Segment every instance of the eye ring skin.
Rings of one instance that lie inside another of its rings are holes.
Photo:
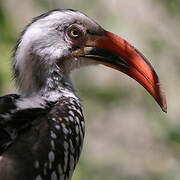
[[[74,39],[79,39],[83,38],[84,34],[83,29],[81,26],[77,25],[71,25],[71,26],[67,28],[67,36],[68,34],[69,38]]]
[[[68,27],[67,28],[65,33],[66,35],[66,41],[72,46],[80,46],[80,47],[84,46],[84,45],[86,42],[87,37],[86,33],[86,29],[81,25],[77,24],[73,24]],[[76,31],[78,32],[78,36],[76,37],[73,36],[72,33],[75,33],[71,31]]]

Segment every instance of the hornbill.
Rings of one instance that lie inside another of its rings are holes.
[[[157,76],[149,61],[134,47],[126,41],[114,34],[105,30],[93,20],[80,12],[70,9],[56,9],[43,14],[33,19],[31,23],[27,25],[25,29],[21,34],[14,49],[13,60],[13,68],[14,78],[20,93],[18,94],[11,94],[0,97],[0,180],[70,180],[79,158],[81,152],[83,141],[85,128],[85,124],[81,106],[81,102],[71,81],[70,74],[73,70],[83,66],[101,64],[113,68],[126,74],[134,79],[142,85],[153,97],[160,106],[166,113],[166,100]]]

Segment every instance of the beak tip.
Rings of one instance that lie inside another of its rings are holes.
[[[158,101],[161,108],[163,112],[167,113],[167,104],[166,97],[164,91],[163,91],[161,86],[159,86],[159,101]]]
[[[164,100],[161,107],[163,111],[163,112],[167,113],[167,106],[166,99],[164,99]]]
[[[161,107],[163,112],[167,113],[167,104],[163,104]]]

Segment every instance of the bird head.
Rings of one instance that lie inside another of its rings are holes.
[[[68,79],[68,77],[71,71],[79,67],[94,64],[102,64],[122,72],[134,79],[142,85],[153,97],[164,111],[166,111],[166,100],[157,75],[150,63],[138,50],[125,40],[114,34],[105,30],[93,20],[78,11],[60,9],[62,10],[54,10],[37,17],[28,25],[22,33],[15,48],[14,59],[14,65],[13,67],[16,80],[20,90],[27,95],[37,92],[42,89],[43,89],[46,83],[51,80],[51,76],[55,73],[58,75],[59,79],[64,78]]]

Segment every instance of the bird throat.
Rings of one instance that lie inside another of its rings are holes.
[[[58,67],[55,67],[49,70],[49,74],[45,81],[45,83],[41,90],[40,91],[40,95],[49,99],[54,100],[59,99],[62,95],[64,96],[77,98],[76,91],[73,85],[70,77],[69,74],[62,74],[59,69]]]

